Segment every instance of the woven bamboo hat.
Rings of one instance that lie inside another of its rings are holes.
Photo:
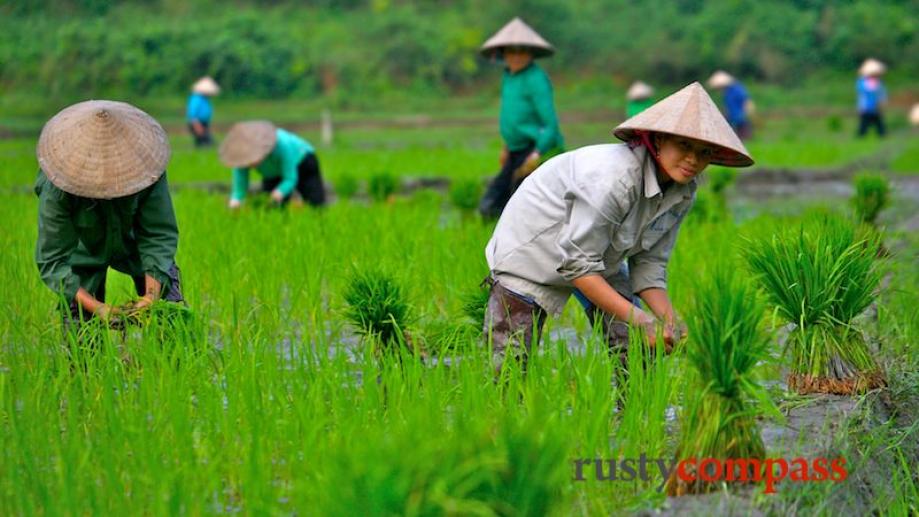
[[[157,121],[141,110],[127,103],[104,100],[89,100],[72,105],[60,111],[44,125],[36,149],[39,165],[53,184],[65,192],[82,197],[101,199],[111,199],[134,194],[155,183],[165,171],[171,152],[166,133]]]
[[[636,81],[631,85],[626,94],[627,100],[637,100],[650,98],[653,94],[654,90],[651,86],[641,81]]]
[[[707,84],[710,88],[717,89],[724,88],[732,84],[737,80],[732,75],[722,70],[718,70],[708,79]]]
[[[234,124],[227,134],[219,149],[220,160],[228,167],[245,167],[260,162],[272,151],[276,142],[276,128],[271,122],[261,120],[241,122]]]
[[[615,136],[625,141],[631,141],[637,137],[637,131],[659,132],[682,136],[709,143],[717,147],[710,163],[733,167],[745,167],[754,163],[747,150],[704,89],[698,82],[694,82],[620,124],[614,131]]]
[[[871,58],[867,58],[863,63],[859,69],[859,76],[878,76],[883,75],[886,71],[886,65],[877,59]]]
[[[543,38],[519,17],[515,17],[485,42],[480,48],[480,53],[488,58],[505,47],[527,47],[531,50],[535,58],[545,57],[554,53],[554,47]]]
[[[914,127],[919,127],[919,103],[913,105],[910,111],[909,118],[911,125],[916,126]]]
[[[193,92],[208,96],[214,96],[220,93],[219,85],[210,76],[206,76],[201,78],[192,85],[192,90]]]

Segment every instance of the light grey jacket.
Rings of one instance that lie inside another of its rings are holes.
[[[656,178],[656,166],[644,147],[631,148],[626,144],[604,144],[585,147],[553,157],[525,180],[506,206],[485,251],[487,261],[493,276],[507,288],[533,298],[543,308],[554,315],[560,313],[573,290],[572,280],[588,274],[602,274],[621,294],[628,296],[649,288],[667,288],[667,264],[682,220],[692,204],[696,188],[695,180],[684,186],[673,182],[664,194]],[[624,260],[628,260],[629,275],[619,268]]]

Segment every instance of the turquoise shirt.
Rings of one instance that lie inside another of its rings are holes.
[[[536,63],[532,63],[514,75],[505,69],[502,82],[500,121],[500,131],[509,151],[519,151],[534,145],[542,155],[554,148],[561,148],[564,144],[559,128],[554,106],[552,85],[546,73]]]
[[[294,134],[277,127],[276,132],[277,141],[273,149],[256,168],[263,178],[271,178],[282,177],[281,181],[277,188],[284,196],[290,195],[297,184],[298,176],[297,167],[304,157],[315,152],[314,148],[310,143]],[[244,199],[248,189],[249,179],[249,168],[233,168],[233,175],[232,199],[240,201]]]
[[[192,93],[188,100],[186,114],[187,122],[198,121],[205,124],[210,123],[212,116],[213,110],[209,100],[207,97],[199,93]]]

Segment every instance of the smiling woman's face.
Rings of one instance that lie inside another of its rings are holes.
[[[696,176],[702,172],[712,159],[715,150],[711,145],[691,138],[673,135],[657,134],[656,141],[659,153],[658,159],[667,177],[679,184],[687,184]]]

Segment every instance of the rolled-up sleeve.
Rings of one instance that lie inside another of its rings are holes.
[[[178,241],[178,228],[165,174],[152,186],[146,196],[141,198],[134,224],[137,243],[143,269],[145,273],[149,274],[166,287],[170,281],[168,273],[175,259]]]
[[[637,293],[650,288],[667,289],[667,267],[672,250],[675,244],[682,218],[681,218],[649,249],[633,255],[629,260],[630,278],[633,291]]]
[[[78,243],[78,236],[72,222],[69,206],[69,201],[64,194],[49,186],[45,178],[40,178],[36,186],[36,193],[39,199],[38,236],[36,245],[35,258],[42,281],[53,291],[59,293],[68,301],[73,300],[79,288],[79,278],[72,270],[70,262],[71,256]]]

